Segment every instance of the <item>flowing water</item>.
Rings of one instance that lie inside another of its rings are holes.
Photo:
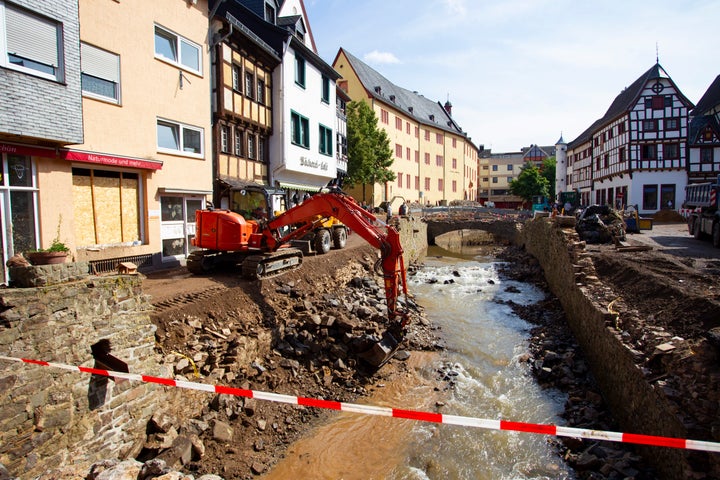
[[[556,424],[565,399],[560,393],[541,389],[535,382],[526,364],[518,360],[528,349],[529,324],[518,318],[504,302],[509,300],[521,304],[531,304],[543,298],[544,293],[530,284],[500,279],[497,264],[478,255],[464,253],[461,258],[448,256],[436,257],[431,250],[423,268],[410,279],[410,288],[432,322],[440,327],[447,349],[439,355],[414,353],[410,360],[416,371],[386,385],[378,385],[372,395],[362,401],[368,404],[481,418]],[[311,436],[290,446],[287,458],[278,464],[264,479],[312,478],[321,479],[570,479],[574,477],[542,435],[465,427],[340,412],[332,421],[314,431]],[[448,378],[455,384],[449,389]]]

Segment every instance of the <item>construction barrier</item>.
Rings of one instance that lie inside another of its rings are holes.
[[[119,372],[29,359],[0,356],[0,360],[4,360],[91,374],[167,386],[256,399],[288,404],[356,413],[366,415],[383,416],[493,430],[511,431],[616,442],[712,452],[720,452],[720,443],[659,436],[576,428],[552,425],[477,418],[470,417],[349,403],[281,394],[224,386],[191,382],[131,373]]]

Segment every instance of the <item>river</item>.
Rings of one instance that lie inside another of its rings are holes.
[[[380,384],[362,403],[472,417],[538,423],[558,423],[565,399],[559,392],[539,388],[526,365],[518,359],[528,351],[529,324],[517,317],[505,300],[527,305],[541,300],[545,294],[532,285],[500,278],[497,263],[476,252],[457,255],[432,247],[423,268],[410,278],[408,286],[433,323],[440,326],[446,349],[440,355],[415,353],[409,358],[414,371],[387,385]],[[264,480],[293,478],[330,479],[568,479],[575,478],[543,435],[482,429],[346,413],[340,413],[330,422],[316,429],[311,436],[292,445],[286,458],[264,476]]]

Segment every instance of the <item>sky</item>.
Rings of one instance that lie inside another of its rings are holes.
[[[616,96],[655,64],[656,57],[683,94],[695,105],[720,72],[720,0],[531,0],[303,0],[320,57],[331,65],[341,47],[362,60],[394,84],[439,102],[451,101],[454,119],[477,146],[483,145],[494,153],[515,152],[532,144],[553,146],[561,135],[568,144],[604,114]]]

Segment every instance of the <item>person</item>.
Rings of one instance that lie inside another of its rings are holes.
[[[404,201],[400,206],[399,209],[399,215],[403,217],[406,216],[407,216],[408,211],[408,207]]]
[[[295,191],[292,196],[291,201],[291,207],[293,207],[299,204],[299,199],[297,191]]]
[[[386,223],[389,223],[392,217],[392,207],[391,203],[388,203],[387,206],[386,212],[387,214],[386,219]]]

